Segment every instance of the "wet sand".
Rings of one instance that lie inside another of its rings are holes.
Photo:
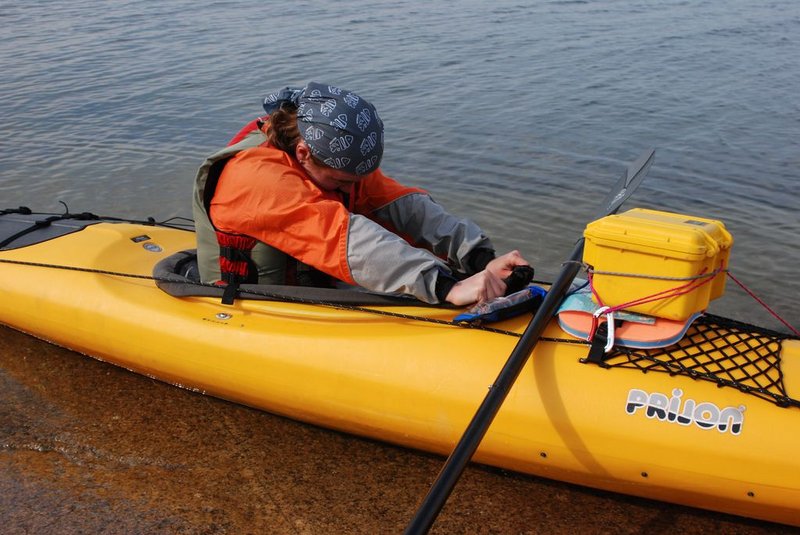
[[[132,533],[253,534],[401,533],[441,467],[442,458],[321,429],[167,385],[45,343],[0,326],[0,533]],[[788,527],[608,493],[472,465],[467,469],[431,533],[715,533],[738,534],[800,533]]]

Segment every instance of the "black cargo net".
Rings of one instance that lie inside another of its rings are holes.
[[[781,407],[800,407],[800,401],[789,397],[784,388],[780,354],[783,340],[793,337],[784,334],[714,315],[705,315],[696,320],[683,339],[676,344],[664,348],[652,349],[634,349],[615,346],[603,359],[600,365],[606,367],[639,369],[643,372],[655,371],[691,377],[716,383],[720,387],[732,387],[744,392],[772,402]]]

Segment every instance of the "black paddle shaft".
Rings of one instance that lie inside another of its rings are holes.
[[[424,534],[428,532],[476,450],[539,339],[552,318],[581,267],[584,239],[580,238],[537,312],[530,322],[458,443],[446,462],[405,531],[406,535]],[[641,182],[652,164],[655,150],[651,149],[629,167],[608,195],[598,217],[614,214]]]

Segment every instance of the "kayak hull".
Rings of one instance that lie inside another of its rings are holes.
[[[431,307],[371,307],[384,312],[402,313],[402,317],[331,306],[241,299],[228,306],[213,297],[175,297],[159,289],[151,277],[155,264],[174,253],[194,247],[194,234],[183,230],[135,224],[101,222],[67,235],[0,253],[0,322],[32,335],[162,381],[321,426],[444,455],[452,450],[517,342],[529,318],[525,315],[495,325],[507,334],[412,319],[451,320],[459,310]],[[581,362],[588,347],[568,338],[553,321],[530,357],[473,458],[476,462],[597,488],[800,526],[800,458],[795,451],[800,435],[800,408],[783,408],[740,391],[684,376],[604,368]],[[782,350],[784,383],[789,396],[800,396],[800,340],[784,340]],[[647,403],[655,399],[667,400],[663,412]]]

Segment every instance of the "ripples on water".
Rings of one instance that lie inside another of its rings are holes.
[[[624,166],[651,145],[658,148],[656,164],[631,206],[639,205],[722,219],[736,236],[732,269],[790,320],[800,323],[797,193],[800,128],[800,46],[800,4],[792,0],[763,2],[655,1],[454,2],[448,3],[400,1],[382,5],[356,0],[331,3],[293,2],[291,10],[255,4],[236,7],[224,2],[25,2],[5,7],[0,15],[0,64],[3,74],[0,108],[0,204],[56,210],[61,199],[73,210],[132,216],[188,215],[191,180],[198,162],[259,111],[260,98],[269,91],[313,79],[332,82],[359,92],[377,105],[388,128],[384,169],[397,178],[425,187],[453,211],[470,214],[490,232],[501,249],[519,248],[540,266],[540,275],[551,275]],[[729,294],[723,311],[749,318],[750,300]]]

